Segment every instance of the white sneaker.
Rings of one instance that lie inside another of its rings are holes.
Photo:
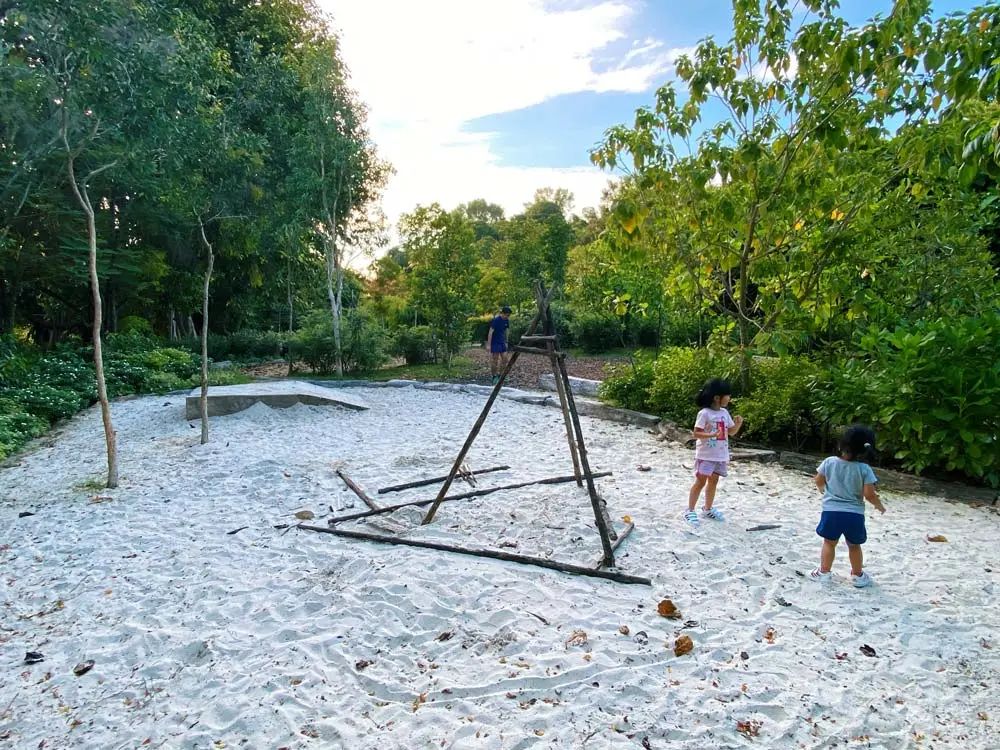
[[[859,588],[870,587],[873,583],[873,578],[864,571],[859,575],[852,575],[852,582],[854,587]]]
[[[822,572],[817,568],[812,571],[809,575],[811,580],[821,583],[829,583],[832,579],[832,572]]]
[[[725,520],[724,515],[719,509],[713,507],[713,508],[703,510],[703,515],[708,518],[721,522]]]
[[[694,511],[689,511],[684,514],[684,518],[692,527],[697,528],[700,526],[700,521],[696,512]]]

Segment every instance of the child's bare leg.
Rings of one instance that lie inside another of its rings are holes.
[[[835,558],[837,541],[833,540],[825,539],[821,550],[820,573],[830,573]]]
[[[861,545],[848,544],[848,550],[852,571],[852,575],[860,575],[863,571],[863,553]]]
[[[689,493],[689,511],[694,511],[697,503],[697,501],[702,489],[708,480],[708,478],[700,475],[696,475],[694,484],[693,484]]]
[[[704,510],[708,510],[712,507],[720,474],[713,474],[707,478],[707,485],[705,493],[705,499]]]
[[[500,354],[496,353],[491,353],[490,363],[491,373],[492,376],[496,376],[498,373],[498,366],[500,358]]]

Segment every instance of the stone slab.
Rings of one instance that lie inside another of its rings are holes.
[[[209,416],[221,416],[238,412],[248,408],[257,402],[276,408],[285,408],[298,404],[339,406],[354,410],[365,410],[369,408],[362,400],[333,389],[323,387],[304,381],[270,381],[228,386],[209,386],[207,398]],[[186,398],[185,415],[187,419],[197,419],[200,415],[199,407],[200,387],[191,391]]]
[[[732,461],[753,461],[761,463],[770,463],[778,461],[778,455],[777,451],[764,449],[760,449],[737,447],[730,450],[730,457]]]
[[[585,396],[597,397],[599,395],[598,391],[602,381],[597,380],[593,380],[569,376],[568,378],[571,390],[575,394]],[[556,391],[555,378],[553,373],[542,374],[539,378],[539,386],[545,390]]]
[[[610,406],[599,401],[583,398],[574,398],[578,414],[606,420],[649,428],[655,428],[661,420],[658,416]],[[553,399],[549,404],[557,408],[561,408],[558,399]]]

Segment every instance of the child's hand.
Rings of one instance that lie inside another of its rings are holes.
[[[882,503],[880,499],[877,499],[875,504],[874,502],[874,507],[882,514],[886,513],[886,509]]]
[[[734,417],[734,424],[737,430],[741,428],[744,420],[742,416],[738,415]]]

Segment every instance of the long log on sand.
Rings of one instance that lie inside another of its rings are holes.
[[[607,570],[601,570],[545,559],[485,549],[479,549],[372,534],[361,532],[299,524],[298,528],[350,538],[378,542],[431,549],[530,565],[546,568],[572,574],[606,579],[622,583],[651,585],[651,579]]]
[[[336,471],[337,476],[342,479],[345,483],[371,510],[375,511],[379,510],[379,506],[354,482],[343,472],[339,468]]]
[[[468,499],[485,495],[504,490],[521,488],[527,486],[541,484],[554,484],[572,482],[576,481],[576,476],[563,476],[517,483],[490,488],[486,488],[444,497],[440,502]],[[331,526],[341,522],[348,521],[394,511],[405,507],[430,505],[438,500],[438,498],[407,502],[388,506],[375,510],[358,512],[331,518],[327,521]],[[612,472],[600,472],[593,475],[593,479],[612,475]]]
[[[445,481],[449,476],[444,476],[436,477],[387,487],[378,489],[376,493],[383,494],[433,484]],[[511,469],[505,465],[469,472],[473,475],[477,475]]]

